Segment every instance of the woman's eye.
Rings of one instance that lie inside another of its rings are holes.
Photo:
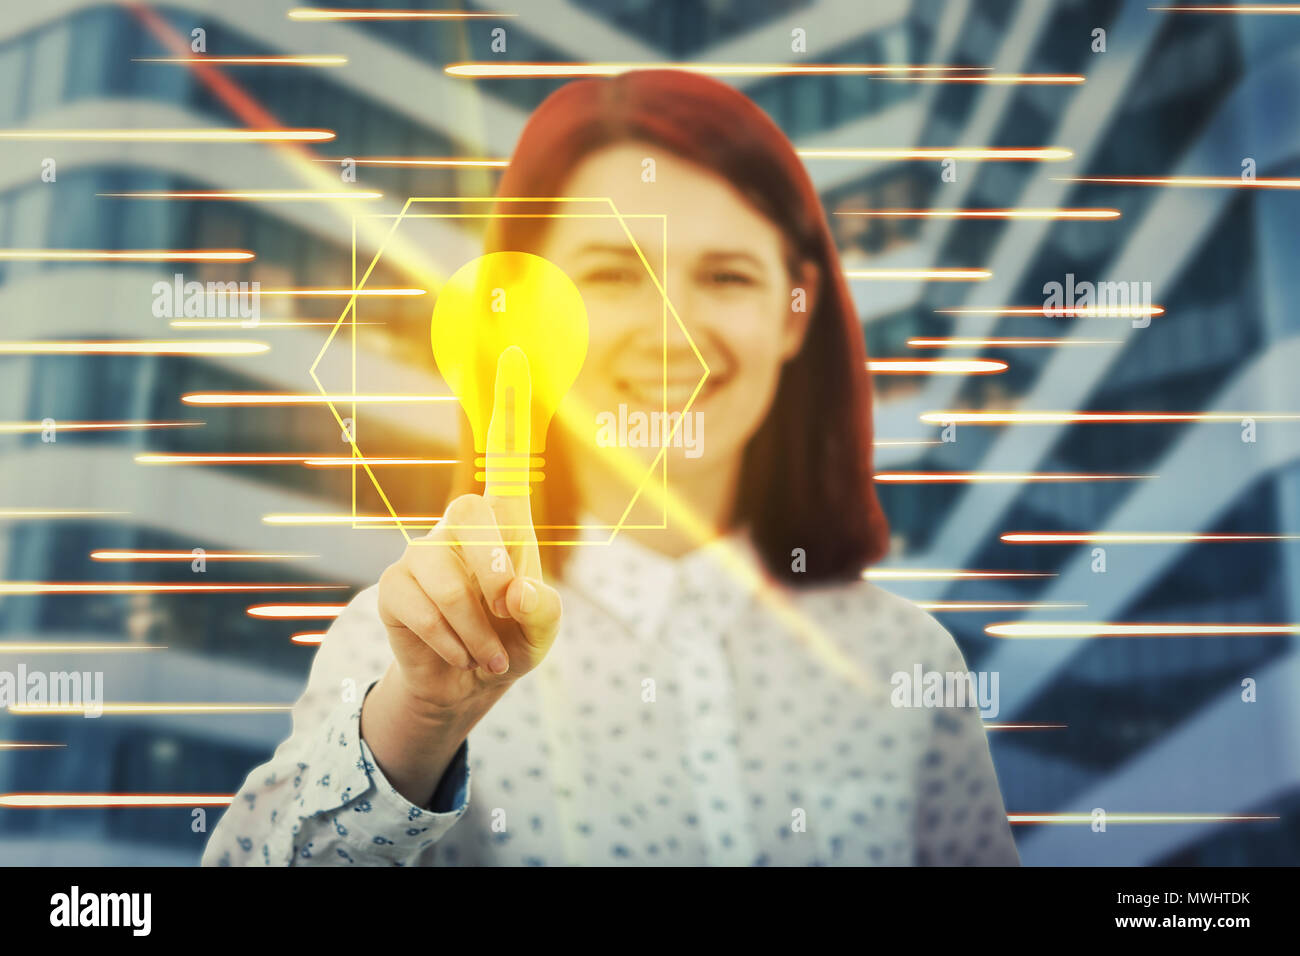
[[[721,270],[708,273],[708,279],[713,285],[730,286],[746,286],[755,284],[752,277],[744,273],[726,270]]]
[[[617,284],[631,284],[636,282],[639,277],[638,273],[631,269],[616,267],[592,270],[583,275],[583,281],[590,283]]]

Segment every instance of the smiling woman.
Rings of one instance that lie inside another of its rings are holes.
[[[693,73],[654,69],[572,83],[549,97],[529,120],[499,188],[501,214],[488,234],[487,251],[539,254],[574,279],[589,317],[586,361],[547,438],[545,479],[527,496],[507,493],[491,476],[508,466],[489,435],[483,460],[465,428],[459,489],[440,523],[349,604],[324,636],[289,739],[250,778],[213,835],[204,863],[229,864],[1014,864],[1018,862],[978,708],[938,700],[933,708],[893,706],[888,692],[897,673],[967,671],[954,639],[925,612],[861,579],[861,570],[884,553],[887,527],[871,482],[871,396],[863,339],[820,202],[789,141],[760,109],[731,87]],[[600,439],[608,417],[685,413],[708,422],[708,446]],[[511,403],[530,373],[510,348],[501,355],[492,428],[519,410]],[[669,451],[662,492],[642,487],[663,446]]]

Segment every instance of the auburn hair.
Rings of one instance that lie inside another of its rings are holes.
[[[801,350],[784,365],[771,408],[745,449],[732,527],[746,525],[769,574],[792,585],[853,579],[888,550],[888,526],[873,484],[872,392],[863,334],[821,201],[789,139],[763,110],[741,93],[723,83],[694,72],[654,68],[570,82],[549,95],[530,116],[497,189],[498,197],[562,197],[566,179],[588,153],[624,141],[646,142],[723,177],[782,232],[787,242],[787,263],[793,283],[803,261],[816,263],[819,283]],[[546,533],[539,526],[575,526],[579,507],[559,434],[547,440],[546,481],[534,486],[533,509],[539,541],[562,538],[574,532]],[[484,251],[536,251],[548,219],[504,216],[490,220]],[[467,425],[462,429],[459,467],[452,494],[483,490],[467,465],[476,457]],[[547,574],[561,574],[566,547],[541,547]],[[500,202],[497,213],[521,212],[521,203]],[[794,549],[803,549],[803,569],[795,570]]]

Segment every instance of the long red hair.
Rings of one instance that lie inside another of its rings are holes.
[[[734,524],[746,524],[769,573],[791,584],[853,579],[887,551],[888,527],[874,488],[872,461],[872,395],[863,335],[822,204],[790,141],[766,113],[741,93],[716,80],[688,71],[657,68],[571,82],[548,96],[530,116],[498,187],[498,197],[562,196],[565,180],[587,154],[612,143],[635,140],[663,148],[726,179],[785,235],[792,283],[802,261],[818,266],[819,286],[801,351],[784,365],[772,407],[745,450]],[[578,507],[558,436],[548,437],[547,480],[534,488],[534,518],[536,525],[574,525]],[[491,220],[484,251],[535,251],[548,220],[502,217]],[[541,548],[549,573],[561,573],[564,547]],[[464,468],[455,479],[456,492],[483,491]],[[461,461],[474,460],[468,427],[462,429]],[[803,549],[805,569],[795,570],[794,549]],[[498,203],[498,212],[519,212],[519,203]]]

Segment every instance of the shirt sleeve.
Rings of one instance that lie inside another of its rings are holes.
[[[929,741],[920,758],[916,823],[916,864],[921,865],[1020,866],[1020,859],[1007,816],[980,709],[974,701],[964,706],[933,707]],[[969,672],[960,649],[947,630],[934,621],[939,647],[935,669],[944,672]]]
[[[432,864],[435,844],[467,812],[470,796],[467,741],[460,746],[427,807],[419,807],[406,800],[383,775],[359,730],[362,701],[392,659],[377,613],[377,586],[362,591],[335,620],[318,649],[306,690],[293,709],[293,731],[268,762],[252,770],[213,832],[201,861],[205,866],[424,865]]]

